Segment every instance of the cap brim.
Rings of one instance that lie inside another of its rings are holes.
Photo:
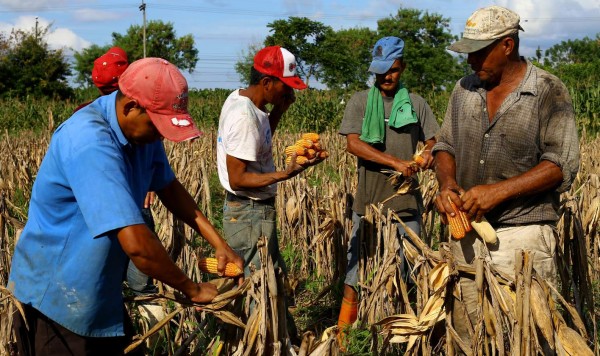
[[[384,74],[391,68],[394,63],[396,59],[392,59],[390,60],[386,60],[382,61],[378,60],[376,61],[372,61],[368,70],[370,72],[377,74]]]
[[[496,41],[496,39],[484,40],[475,40],[466,38],[462,38],[454,43],[448,47],[449,50],[460,53],[472,53],[480,50],[488,46]]]
[[[154,113],[147,111],[148,115],[159,132],[164,138],[174,142],[180,142],[196,138],[202,135],[202,133],[196,126],[193,121],[192,117],[188,114],[167,115]]]
[[[298,76],[294,76],[292,77],[278,77],[282,82],[291,87],[295,89],[302,90],[307,88],[307,86]]]

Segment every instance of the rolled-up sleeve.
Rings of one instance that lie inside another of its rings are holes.
[[[542,152],[540,160],[546,160],[555,164],[562,170],[563,180],[561,184],[557,189],[558,192],[564,192],[569,190],[579,170],[580,154],[579,141],[572,103],[567,89],[562,82],[557,80],[547,87],[548,91],[541,94],[543,98],[540,102],[540,118],[546,118],[542,120],[542,129],[540,133],[540,137]]]

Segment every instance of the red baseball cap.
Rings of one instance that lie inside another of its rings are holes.
[[[296,69],[297,65],[295,56],[287,50],[279,46],[271,46],[262,49],[254,56],[254,68],[261,73],[276,77],[289,86],[299,90],[307,88],[307,86],[296,74]]]
[[[119,88],[123,94],[132,99],[137,100],[139,105],[145,109],[153,123],[164,138],[175,142],[179,142],[195,138],[202,134],[195,125],[187,109],[188,105],[188,88],[187,81],[176,66],[164,59],[151,57],[133,61],[119,79]]]
[[[118,77],[128,68],[128,59],[124,50],[119,47],[112,47],[103,55],[99,57],[94,61],[94,65],[92,71],[92,81],[100,90],[104,95],[108,94],[118,89]]]

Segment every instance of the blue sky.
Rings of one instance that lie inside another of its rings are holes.
[[[593,38],[600,32],[600,0],[501,0],[481,1],[429,0],[411,1],[389,0],[321,0],[237,1],[212,0],[202,1],[146,0],[148,20],[160,20],[173,23],[178,35],[193,34],[199,53],[199,61],[195,71],[187,76],[190,87],[201,88],[236,88],[240,86],[234,64],[250,44],[260,44],[268,34],[267,24],[278,19],[285,19],[291,16],[304,16],[336,29],[362,27],[377,28],[377,20],[395,14],[400,7],[419,9],[451,18],[451,32],[459,36],[468,17],[477,8],[495,4],[507,7],[520,14],[522,27],[526,30],[521,35],[521,53],[526,56],[533,56],[538,45],[543,50],[564,40],[582,38],[586,36]],[[33,29],[37,16],[40,26],[52,25],[47,40],[52,48],[65,48],[68,55],[94,44],[105,45],[111,43],[111,32],[125,33],[132,24],[142,25],[142,14],[138,8],[142,1],[120,0],[0,0],[0,32],[9,33],[13,28]]]

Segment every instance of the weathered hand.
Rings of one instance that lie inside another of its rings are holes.
[[[244,261],[237,253],[233,251],[229,245],[225,244],[224,246],[218,247],[215,250],[215,257],[217,260],[217,270],[219,276],[223,276],[224,274],[227,263],[230,262],[235,264],[242,270],[244,270]]]
[[[432,168],[434,161],[434,157],[431,152],[431,150],[425,150],[419,155],[423,158],[423,162],[418,166],[423,170]]]
[[[156,195],[154,192],[150,191],[146,194],[143,207],[147,209],[153,204],[156,199]]]
[[[211,283],[197,283],[197,287],[188,297],[193,301],[199,303],[209,303],[218,295],[218,291],[215,285]]]
[[[463,189],[457,186],[453,186],[451,187],[441,187],[439,192],[438,192],[434,201],[437,209],[444,224],[448,224],[446,214],[450,214],[450,216],[454,216],[455,214],[450,204],[450,200],[460,209],[462,205],[460,195],[464,193]]]
[[[496,190],[493,185],[478,185],[471,188],[461,196],[462,204],[463,209],[471,219],[478,221],[488,212],[502,202],[497,190]]]
[[[418,167],[415,162],[410,161],[406,161],[398,159],[393,162],[392,168],[398,172],[403,173],[401,174],[405,177],[409,177],[413,174],[418,171]]]

